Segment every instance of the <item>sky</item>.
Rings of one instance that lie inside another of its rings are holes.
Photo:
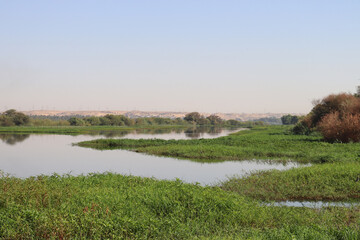
[[[308,113],[312,107],[312,100],[322,98],[331,93],[348,92],[354,93],[360,81],[360,1],[342,0],[272,0],[220,0],[136,0],[132,1],[118,0],[67,0],[59,1],[37,0],[0,0],[0,112],[12,108],[19,110],[109,110],[182,111],[250,113]]]

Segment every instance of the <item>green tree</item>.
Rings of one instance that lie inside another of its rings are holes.
[[[219,125],[223,123],[223,120],[218,116],[213,114],[207,117],[207,118],[210,122],[210,124],[215,125]]]
[[[285,115],[281,117],[282,124],[285,125],[292,125],[298,123],[299,119],[299,117],[298,116],[287,114],[289,115]]]
[[[199,119],[198,118],[197,124],[202,125],[210,125],[211,123],[209,119],[202,117]]]
[[[92,117],[88,117],[84,118],[84,122],[85,120],[89,125],[93,126],[97,126],[101,124],[100,118],[95,116],[90,116]]]
[[[68,120],[71,126],[85,126],[86,124],[86,123],[83,119],[76,117],[72,117]]]
[[[227,119],[226,124],[227,124],[231,126],[236,126],[240,124],[240,122],[236,120],[232,119],[228,120]]]
[[[201,117],[200,113],[196,112],[193,112],[186,114],[184,118],[185,121],[193,123],[197,123],[201,118]]]
[[[13,125],[19,126],[28,124],[30,121],[30,120],[29,116],[25,115],[24,113],[18,112],[14,109],[11,109],[4,112],[4,113],[0,115],[0,125],[3,126],[15,126]]]

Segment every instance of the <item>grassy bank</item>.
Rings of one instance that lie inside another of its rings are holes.
[[[110,174],[84,176],[41,176],[33,178],[21,179],[4,176],[0,178],[0,237],[6,239],[38,239],[49,238],[60,239],[64,238],[119,239],[184,239],[193,238],[208,239],[239,238],[278,239],[290,239],[294,238],[303,239],[335,239],[359,238],[360,208],[328,208],[319,210],[295,208],[262,206],[255,201],[246,198],[234,193],[227,192],[215,187],[203,187],[195,185],[185,184],[179,181],[159,181],[151,179]]]
[[[233,178],[221,184],[221,188],[225,190],[238,193],[255,199],[284,201],[282,200],[315,201],[319,200],[326,201],[360,201],[360,163],[352,163],[340,164],[336,164],[326,164],[316,165],[309,167],[296,168],[285,171],[272,170],[255,173],[245,178]]]
[[[182,129],[192,127],[192,125],[153,125],[149,126],[145,125],[143,126],[130,126],[132,127],[124,126],[27,126],[5,127],[0,127],[0,133],[12,133],[27,134],[31,133],[48,134],[67,134],[71,135],[82,134],[89,134],[101,132],[116,132],[136,130],[145,129],[143,130],[150,129],[148,130],[161,129]]]
[[[140,140],[118,139],[97,140],[78,143],[79,146],[88,147],[99,149],[126,149],[155,155],[206,161],[247,160],[255,159],[266,160],[297,161],[303,163],[350,162],[359,160],[360,151],[360,143],[350,143],[346,144],[336,143],[332,144],[323,142],[320,136],[315,136],[293,135],[289,133],[289,128],[281,126],[279,127],[270,126],[268,127],[258,127],[251,130],[240,131],[229,136],[212,139],[182,140]]]
[[[359,161],[360,143],[350,143],[346,144],[336,143],[332,144],[323,142],[320,136],[302,136],[289,134],[289,127],[262,127],[238,132],[229,136],[213,139],[185,140],[133,140],[125,139],[117,140],[111,139],[97,140],[79,143],[80,146],[102,149],[126,149],[156,155],[192,159],[197,161],[212,162],[231,160],[256,159],[280,161],[296,161],[304,163],[311,163],[316,165],[310,167],[293,169],[286,171],[268,171],[255,173],[246,178],[233,178],[221,185],[224,190],[235,192],[254,199],[267,200],[299,200],[360,201],[360,165]]]

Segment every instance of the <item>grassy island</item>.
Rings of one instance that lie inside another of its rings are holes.
[[[195,160],[215,161],[236,160],[249,160],[253,159],[283,161],[295,161],[303,163],[353,162],[359,160],[360,150],[360,143],[350,143],[346,144],[338,143],[327,143],[322,140],[321,136],[317,135],[310,136],[304,135],[294,135],[289,132],[290,128],[282,126],[268,126],[266,127],[256,127],[251,130],[246,130],[235,133],[228,136],[212,139],[180,140],[165,140],[151,139],[141,140],[119,139],[102,139],[78,143],[79,146],[85,147],[89,147],[102,150],[109,149],[124,149],[161,156],[165,156],[190,159]]]

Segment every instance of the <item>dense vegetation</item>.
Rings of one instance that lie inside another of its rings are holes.
[[[239,194],[248,196],[255,199],[268,200],[275,200],[280,201],[287,200],[308,201],[306,200],[315,201],[319,200],[326,201],[360,201],[360,162],[338,164],[338,163],[315,165],[311,167],[304,167],[296,168],[285,171],[273,170],[254,173],[246,178],[232,178],[221,185],[222,189],[233,192],[238,192]]]
[[[65,117],[49,116],[27,116],[24,114],[13,109],[12,109],[0,114],[0,126],[6,127],[17,126],[80,126],[84,127],[95,126],[123,126],[127,127],[140,126],[186,126],[190,125],[213,126],[250,127],[252,126],[265,125],[265,123],[261,121],[246,121],[246,122],[235,120],[224,120],[216,115],[211,115],[206,118],[196,112],[189,113],[183,118],[174,118],[176,119],[168,118],[156,117],[134,118],[130,118],[123,115],[113,115],[109,114],[101,117],[93,116],[69,116]]]
[[[175,129],[183,130],[186,129],[191,128],[191,126],[179,126],[153,125],[148,126],[133,126],[129,127],[125,126],[32,126],[0,127],[0,133],[4,133],[8,134],[12,133],[21,134],[37,133],[48,134],[63,134],[76,135],[80,134],[101,135],[108,135],[109,137],[116,136],[121,136],[131,131],[143,132],[144,131],[151,131],[155,133],[158,131],[162,132],[166,130],[170,132]]]
[[[285,115],[281,117],[281,121],[283,125],[293,125],[298,123],[299,119],[299,117],[295,115],[292,115],[288,114],[286,115]]]
[[[326,141],[331,142],[360,142],[360,98],[351,94],[342,93],[340,94],[332,94],[326,97],[321,100],[315,101],[314,106],[310,113],[299,123],[294,128],[294,133],[299,134],[308,134],[316,130],[321,133]]]
[[[265,117],[261,118],[255,119],[252,121],[257,122],[262,122],[266,125],[281,125],[283,124],[280,118],[272,117]]]
[[[10,109],[1,114],[0,115],[0,126],[19,126],[28,124],[30,122],[30,118],[24,114],[16,111],[17,110],[11,109]]]
[[[24,179],[2,176],[0,180],[0,235],[2,239],[194,239],[240,239],[244,238],[263,239],[356,239],[360,237],[359,233],[360,213],[359,208],[327,208],[322,210],[264,206],[253,200],[248,199],[237,194],[223,191],[215,187],[202,187],[195,185],[185,184],[180,181],[160,181],[144,178],[111,174],[98,174],[86,176],[41,176]]]
[[[304,163],[347,162],[359,160],[360,148],[360,144],[356,143],[343,144],[341,143],[325,143],[320,135],[295,135],[291,133],[291,127],[277,126],[267,126],[265,127],[256,127],[251,130],[240,131],[229,136],[212,139],[184,140],[155,140],[103,139],[90,141],[79,143],[80,146],[89,147],[100,149],[114,149],[118,148],[162,156],[169,156],[173,157],[191,159],[199,161],[215,161],[238,160],[260,159],[289,161],[295,160]]]

